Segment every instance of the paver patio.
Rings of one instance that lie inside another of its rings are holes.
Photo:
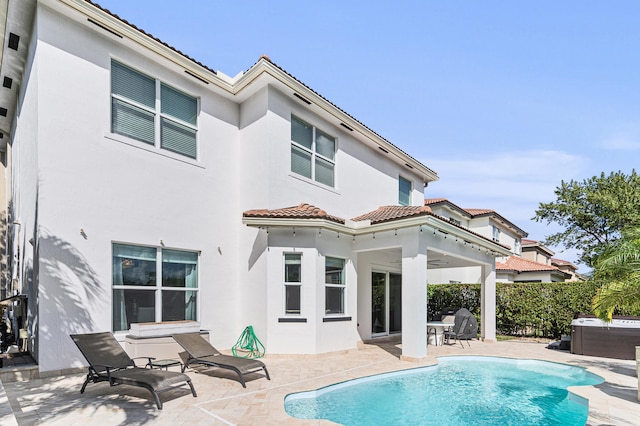
[[[75,424],[126,425],[157,424],[162,425],[266,425],[274,424],[308,425],[333,424],[326,421],[305,421],[292,418],[284,412],[283,399],[289,393],[313,389],[353,378],[437,363],[437,356],[454,355],[485,355],[548,360],[586,367],[590,371],[605,378],[605,383],[595,386],[573,387],[572,392],[589,399],[589,425],[640,425],[640,403],[637,399],[636,361],[620,360],[574,355],[566,351],[546,349],[546,343],[511,341],[492,343],[473,341],[470,348],[458,345],[428,346],[428,358],[419,364],[400,360],[400,344],[392,339],[374,344],[362,344],[359,350],[315,356],[268,356],[264,359],[273,380],[268,381],[259,373],[249,379],[244,390],[232,372],[217,370],[206,372],[186,371],[192,378],[199,396],[193,399],[187,387],[160,393],[165,409],[158,411],[147,390],[132,387],[110,388],[106,383],[90,384],[82,396],[79,392],[85,374],[4,383],[4,392],[0,391],[0,425]]]

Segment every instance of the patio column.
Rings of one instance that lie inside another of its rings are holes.
[[[401,359],[415,361],[421,360],[426,356],[427,350],[426,322],[427,314],[427,294],[426,290],[427,284],[427,268],[426,239],[418,237],[414,240],[403,244],[402,251],[402,354]]]
[[[495,342],[496,340],[496,284],[495,261],[494,264],[482,266],[482,277],[483,279],[481,287],[481,337],[484,341]]]

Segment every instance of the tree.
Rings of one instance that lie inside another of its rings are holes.
[[[631,315],[640,315],[640,227],[623,229],[621,238],[607,246],[595,264],[594,273],[594,280],[604,282],[594,298],[592,307],[596,316],[606,321],[611,321],[614,312]]]
[[[628,176],[619,171],[606,176],[604,172],[600,175],[579,182],[572,180],[568,182],[563,181],[555,191],[558,200],[548,203],[540,203],[533,219],[539,222],[555,223],[561,226],[564,230],[546,237],[543,243],[553,246],[561,245],[567,248],[575,248],[581,252],[580,261],[592,267],[598,257],[607,246],[620,238],[622,230],[626,228],[640,226],[640,176],[633,170]]]

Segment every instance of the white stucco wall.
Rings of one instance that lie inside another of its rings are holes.
[[[111,330],[111,250],[114,242],[199,251],[199,309],[202,328],[211,331],[211,342],[222,348],[230,347],[247,324],[267,341],[267,277],[272,272],[263,256],[264,241],[258,231],[241,225],[241,211],[254,208],[277,208],[308,202],[347,219],[384,205],[397,203],[399,174],[414,179],[414,199],[421,200],[421,181],[369,148],[365,148],[344,131],[307,111],[304,107],[274,89],[262,89],[241,106],[226,99],[152,54],[126,46],[118,39],[91,27],[82,26],[40,5],[36,25],[37,45],[15,136],[22,146],[15,152],[17,180],[16,208],[25,228],[38,229],[39,313],[39,363],[43,372],[85,363],[67,335],[74,332]],[[199,99],[198,136],[198,159],[194,161],[110,132],[110,63],[113,58]],[[290,173],[290,117],[292,113],[337,137],[336,188],[328,188]],[[355,330],[343,332],[349,323],[326,323],[316,336],[315,350],[323,352],[355,347]],[[348,258],[348,277],[355,282],[355,265],[348,249],[319,241],[320,253]],[[355,322],[356,298],[354,285],[349,307]],[[324,271],[318,268],[315,282],[322,282]],[[23,249],[24,262],[34,257]]]
[[[83,363],[67,335],[72,332],[111,330],[111,245],[116,242],[200,251],[199,276],[200,287],[199,306],[202,328],[210,330],[213,344],[228,348],[242,330],[232,326],[241,303],[237,289],[238,273],[237,228],[241,226],[239,206],[232,201],[238,192],[228,181],[237,175],[238,107],[204,89],[199,84],[139,55],[41,8],[38,23],[39,44],[36,56],[38,86],[48,88],[37,92],[39,113],[37,122],[39,183],[38,224],[40,232],[40,348],[39,364],[43,371],[69,367],[69,352],[74,366]],[[141,71],[200,99],[198,161],[193,161],[120,136],[110,134],[110,62],[112,56]],[[235,222],[237,226],[220,226]]]
[[[220,349],[230,348],[246,325],[251,325],[271,353],[321,353],[355,348],[358,341],[359,298],[376,262],[375,256],[359,265],[358,251],[392,249],[397,263],[401,260],[402,235],[380,234],[375,243],[336,238],[336,233],[299,230],[295,238],[286,231],[270,233],[242,225],[242,212],[249,209],[287,207],[306,202],[326,210],[330,214],[348,219],[385,205],[398,205],[398,176],[413,181],[412,203],[423,204],[422,179],[376,148],[367,147],[350,132],[320,116],[291,96],[267,84],[240,105],[215,87],[186,76],[183,69],[128,40],[118,38],[86,22],[86,18],[68,19],[39,3],[32,56],[25,79],[15,134],[14,210],[21,221],[23,265],[31,263],[38,276],[28,294],[39,303],[38,316],[33,318],[34,334],[39,337],[34,350],[42,372],[84,365],[86,363],[68,337],[69,333],[112,330],[112,246],[113,242],[199,252],[199,318],[203,329],[210,331],[210,341]],[[110,66],[112,58],[199,99],[197,161],[110,132]],[[331,188],[290,173],[290,118],[292,113],[336,138],[336,186]],[[303,303],[307,323],[281,323],[276,320],[283,315],[282,252],[302,249],[305,261]],[[346,259],[346,316],[351,320],[324,322],[324,260],[327,255]],[[425,271],[412,270],[417,279],[426,282]],[[27,242],[32,235],[37,246],[37,255]],[[445,251],[448,243],[437,243]],[[116,334],[123,341],[125,332]]]

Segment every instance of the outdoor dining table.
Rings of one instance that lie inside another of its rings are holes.
[[[429,321],[426,323],[427,329],[427,343],[432,344],[437,346],[438,344],[443,345],[444,341],[443,337],[444,335],[444,331],[454,326],[454,322],[434,321]]]

